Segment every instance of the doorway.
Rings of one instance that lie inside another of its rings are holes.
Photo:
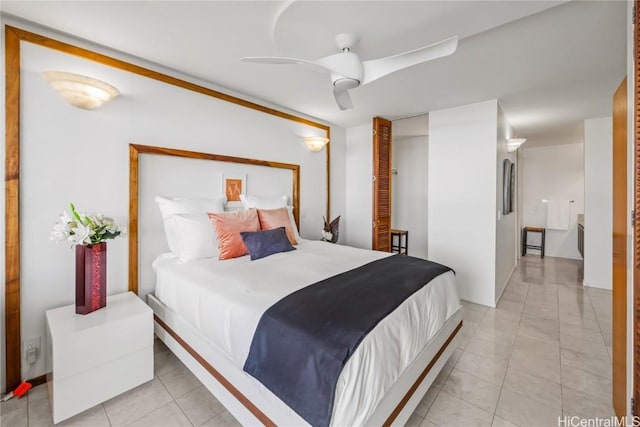
[[[428,115],[422,115],[393,121],[392,174],[392,210],[393,214],[391,224],[393,229],[406,230],[410,244],[409,255],[425,259],[428,257],[428,246],[427,242],[428,228]]]

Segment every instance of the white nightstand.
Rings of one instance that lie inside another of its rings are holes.
[[[50,373],[47,378],[54,423],[57,423],[148,381],[153,379],[153,311],[145,303],[132,292],[128,292],[108,297],[106,307],[87,315],[75,314],[75,304],[46,311],[48,342],[48,359]]]

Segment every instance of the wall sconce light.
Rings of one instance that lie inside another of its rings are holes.
[[[46,71],[42,73],[43,78],[49,83],[56,92],[72,105],[84,109],[96,109],[119,95],[118,89],[111,85],[102,81],[89,77],[72,73],[57,71]]]
[[[316,136],[307,136],[309,137],[304,137],[304,141],[307,148],[312,152],[318,152],[322,150],[326,146],[329,141],[329,138]]]
[[[510,139],[507,139],[507,152],[513,152],[517,150],[522,144],[526,142],[526,138],[514,138]]]

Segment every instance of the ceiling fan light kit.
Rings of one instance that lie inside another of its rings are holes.
[[[338,47],[342,52],[324,57],[315,61],[295,58],[279,57],[248,57],[242,58],[243,61],[267,64],[302,64],[309,65],[330,73],[334,94],[338,107],[342,110],[351,109],[353,105],[348,91],[376,80],[394,72],[425,62],[453,54],[457,47],[458,40],[457,36],[426,46],[410,51],[374,60],[362,61],[352,50],[359,40],[356,35],[349,33],[345,33],[336,35],[335,40]]]

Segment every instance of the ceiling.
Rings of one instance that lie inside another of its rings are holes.
[[[374,115],[395,119],[423,114],[434,110],[497,98],[517,135],[535,139],[581,131],[581,121],[586,118],[610,115],[612,94],[626,72],[626,2],[498,1],[295,1],[291,2],[249,1],[3,1],[0,6],[3,13],[26,20],[169,67],[227,88],[345,127],[368,123]],[[359,35],[360,43],[354,50],[365,60],[407,51],[456,35],[461,37],[456,54],[403,70],[351,91],[353,110],[340,111],[334,102],[329,76],[298,65],[269,65],[240,62],[240,57],[277,55],[313,59],[338,52],[332,37],[341,32],[353,32]]]

